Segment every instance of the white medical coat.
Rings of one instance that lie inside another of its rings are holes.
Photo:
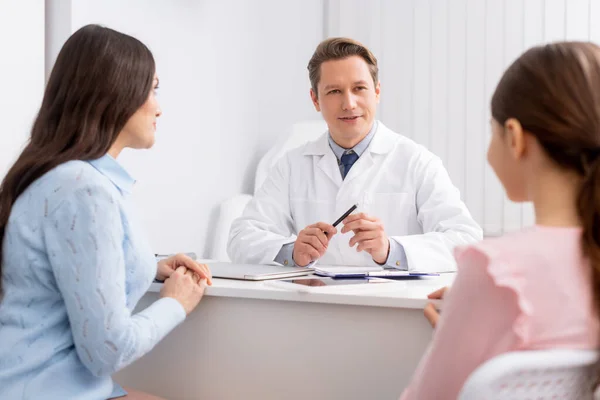
[[[359,204],[357,212],[365,212],[382,220],[388,237],[402,245],[406,254],[409,270],[437,272],[454,271],[456,267],[452,251],[455,246],[482,240],[482,230],[472,218],[439,158],[413,141],[392,131],[379,122],[377,130],[368,148],[355,163],[343,181],[336,157],[329,146],[327,132],[317,139],[289,152],[274,166],[265,182],[247,206],[242,216],[233,222],[230,232],[227,252],[234,263],[271,264],[284,244],[295,241],[298,233],[307,226],[320,221],[332,223],[353,204]],[[358,252],[347,244],[354,233],[341,234],[341,223],[337,234],[332,237],[326,253],[317,263],[324,265],[366,266],[376,265],[367,252]]]

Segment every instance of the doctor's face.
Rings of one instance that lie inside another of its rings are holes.
[[[318,95],[311,90],[311,97],[316,110],[321,112],[328,126],[333,139],[340,145],[352,147],[365,137],[371,128],[375,119],[376,107],[379,102],[380,92],[379,83],[375,84],[369,70],[368,65],[361,56],[352,56],[347,58],[327,61],[320,66],[320,80],[317,87]]]

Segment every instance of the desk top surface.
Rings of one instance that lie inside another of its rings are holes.
[[[455,277],[455,273],[448,273],[435,277],[425,277],[415,280],[397,281],[391,284],[378,285],[377,289],[366,292],[354,293],[346,291],[338,293],[301,292],[273,287],[264,281],[249,281],[213,278],[213,285],[206,289],[205,296],[226,297],[271,300],[305,302],[314,303],[355,305],[381,307],[422,309],[428,302],[427,295],[438,288],[451,284]],[[153,283],[148,292],[159,292],[162,284]]]

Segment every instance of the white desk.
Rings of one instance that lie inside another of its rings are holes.
[[[357,294],[322,294],[293,292],[270,287],[263,283],[215,279],[212,287],[207,288],[205,296],[197,309],[150,353],[114,377],[119,383],[153,393],[169,399],[344,399],[397,399],[409,380],[431,337],[432,330],[422,313],[428,293],[451,282],[455,275],[447,274],[440,277],[405,282],[395,293]],[[159,285],[153,285],[137,307],[143,309],[158,298]]]

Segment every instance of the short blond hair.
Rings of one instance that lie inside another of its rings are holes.
[[[320,68],[323,63],[327,61],[347,58],[353,56],[359,56],[366,62],[375,85],[378,83],[378,70],[377,59],[369,49],[357,41],[349,38],[341,37],[335,37],[324,40],[318,45],[309,62],[307,67],[312,89],[316,96],[318,96],[317,87],[320,80]]]

